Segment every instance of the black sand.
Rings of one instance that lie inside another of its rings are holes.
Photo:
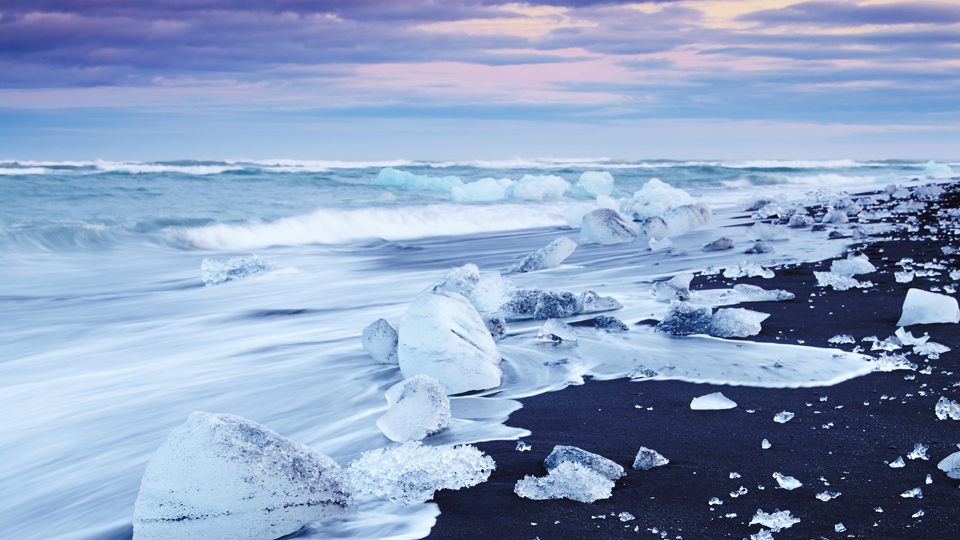
[[[438,492],[435,499],[442,512],[430,536],[437,539],[672,538],[694,539],[747,538],[761,527],[747,525],[757,511],[789,510],[801,522],[773,535],[778,539],[822,538],[919,539],[960,539],[960,480],[950,479],[935,465],[960,445],[960,421],[937,420],[933,408],[940,396],[960,401],[960,328],[957,324],[912,325],[908,330],[954,349],[935,360],[908,354],[918,371],[877,372],[826,388],[772,389],[651,381],[596,381],[523,400],[524,407],[513,414],[507,424],[529,429],[532,451],[518,452],[515,442],[493,442],[476,445],[495,459],[498,467],[488,482],[467,490]],[[938,222],[929,212],[920,216],[919,232],[902,231],[880,242],[850,245],[865,252],[879,271],[857,278],[874,282],[873,288],[838,291],[817,287],[813,272],[829,270],[829,261],[776,269],[776,278],[727,280],[719,276],[695,278],[694,290],[747,283],[796,293],[795,301],[750,304],[744,307],[772,314],[754,341],[785,342],[852,350],[854,345],[830,345],[827,340],[837,334],[851,334],[873,357],[880,354],[860,339],[874,335],[883,340],[894,333],[906,290],[953,283],[946,270],[931,278],[918,277],[911,283],[896,283],[893,273],[904,256],[921,263],[937,260],[956,270],[960,256],[945,256],[940,247],[960,245],[957,228],[932,234],[922,226]],[[611,498],[588,504],[567,500],[534,501],[517,497],[512,488],[525,475],[544,476],[542,461],[556,444],[572,445],[606,456],[627,468],[629,474],[617,482]],[[727,411],[692,411],[688,405],[693,397],[720,391],[739,405]],[[643,472],[630,469],[639,447],[653,448],[671,460],[669,465]],[[804,486],[791,491],[778,488],[773,472],[796,477]],[[956,186],[932,208],[958,208],[960,201]],[[907,460],[916,442],[928,445],[929,460]],[[797,415],[785,424],[774,423],[773,416],[784,409]],[[824,503],[814,496],[824,491],[841,492],[839,497]],[[916,487],[922,489],[922,498],[902,498],[901,494]],[[902,469],[887,466],[901,455],[907,463]],[[622,523],[616,516],[627,511],[636,518]],[[735,498],[729,495],[743,485],[749,493]],[[764,437],[773,444],[769,450],[760,449]],[[723,505],[707,505],[712,496],[721,499]],[[838,522],[847,530],[835,532]]]

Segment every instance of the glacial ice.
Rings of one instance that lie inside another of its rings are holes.
[[[533,318],[539,320],[568,317],[577,313],[577,296],[570,292],[564,291],[541,291],[537,299],[537,303],[534,310]]]
[[[775,251],[772,245],[765,241],[759,240],[754,243],[751,247],[743,252],[749,254],[758,254],[769,253]]]
[[[794,418],[795,414],[791,412],[785,411],[781,411],[783,412],[777,413],[774,417],[774,421],[778,423],[785,423],[789,421]]]
[[[398,357],[401,371],[406,378],[419,374],[426,374],[440,381],[448,394],[499,387],[502,372],[499,366],[501,356],[490,333],[473,305],[460,294],[449,292],[434,294],[426,292],[420,294],[409,307],[399,329]]]
[[[774,472],[772,476],[778,483],[780,488],[788,490],[793,490],[798,488],[802,486],[803,484],[795,478],[791,476],[785,476],[778,472]]]
[[[260,272],[269,270],[275,267],[273,263],[255,254],[248,258],[231,258],[225,264],[212,259],[203,259],[201,265],[202,279],[207,287],[243,278]]]
[[[668,232],[668,236],[678,236],[683,234],[690,230],[697,228],[709,222],[712,218],[712,210],[707,204],[700,202],[698,203],[680,206],[666,212],[662,218],[667,227]]]
[[[771,514],[766,513],[759,509],[748,525],[759,524],[764,527],[768,528],[774,532],[779,532],[783,529],[791,527],[795,524],[800,522],[801,520],[792,516],[790,510],[784,511],[776,510]]]
[[[396,330],[389,322],[381,318],[367,326],[362,332],[361,339],[361,344],[365,351],[376,360],[383,363],[398,363],[398,358],[397,354],[398,346],[398,334]]]
[[[670,302],[676,300],[686,301],[691,298],[690,284],[694,276],[692,273],[680,273],[668,280],[655,282],[653,288],[654,295],[657,301],[662,302]]]
[[[761,449],[765,450],[771,448],[772,446],[768,439],[763,439],[761,443]]]
[[[727,250],[728,249],[732,249],[734,246],[734,242],[731,238],[722,237],[712,242],[703,244],[702,249],[707,252]]]
[[[776,302],[793,300],[795,296],[794,294],[784,290],[775,289],[773,290],[767,290],[757,286],[746,284],[738,284],[734,286],[734,291],[748,297],[750,301],[776,301]]]
[[[355,509],[348,479],[332,459],[303,445],[285,438],[261,425],[233,415],[193,412],[183,425],[173,430],[151,458],[144,473],[134,511],[134,540],[258,540],[278,538],[296,532],[306,523],[340,518],[350,515]]]
[[[580,294],[577,299],[576,308],[577,313],[585,314],[619,309],[623,306],[616,299],[610,296],[602,297],[598,295],[595,291],[587,290]]]
[[[553,175],[533,175],[525,174],[521,179],[507,188],[506,193],[507,198],[531,200],[559,200],[562,196],[564,192],[570,188],[570,183],[560,177]]]
[[[711,336],[724,338],[735,337],[748,337],[758,334],[761,329],[760,323],[767,318],[768,314],[762,313],[741,308],[721,308],[715,313],[708,307],[695,307],[687,302],[673,301],[670,310],[665,318],[658,323],[656,327],[657,331],[678,335],[706,334]]]
[[[922,345],[928,342],[930,336],[926,335],[915,338],[912,334],[912,332],[906,331],[903,327],[899,327],[895,332],[895,335],[902,345],[907,346],[911,346]]]
[[[369,493],[408,505],[422,503],[433,498],[435,492],[441,489],[457,490],[485,482],[496,467],[493,459],[471,445],[453,446],[424,446],[417,440],[397,446],[372,450],[364,453],[345,468],[355,490],[359,493]]]
[[[787,226],[791,228],[804,228],[810,226],[814,224],[814,218],[804,213],[794,213],[790,218],[788,222]]]
[[[737,403],[729,399],[720,392],[717,392],[694,398],[689,407],[694,410],[722,410],[731,409],[737,407]]]
[[[906,464],[905,463],[902,456],[898,456],[898,458],[889,464],[890,469],[891,468],[904,468]]]
[[[933,200],[939,198],[944,192],[943,188],[936,184],[929,184],[919,187],[914,190],[915,195],[922,200]]]
[[[450,192],[452,201],[457,202],[470,202],[500,200],[505,198],[507,189],[514,183],[510,179],[504,178],[499,179],[489,178],[484,178],[473,182],[462,185],[455,185],[451,187]]]
[[[659,239],[655,238],[650,238],[648,242],[648,246],[650,250],[654,252],[663,251],[673,248],[674,246],[673,242],[668,238]]]
[[[621,211],[635,219],[641,220],[647,218],[662,216],[668,211],[681,206],[695,204],[696,200],[685,191],[671,186],[653,177],[636,191],[631,199],[624,200],[621,205]]]
[[[570,190],[569,195],[582,198],[589,197],[596,197],[600,195],[610,196],[614,190],[614,178],[610,173],[603,171],[586,171],[581,174],[579,179]]]
[[[908,326],[916,324],[955,323],[960,322],[960,310],[956,299],[948,296],[912,288],[908,290],[903,304],[901,317],[896,324],[900,326]]]
[[[937,467],[946,473],[949,478],[956,479],[960,479],[960,450],[949,455],[938,463]]]
[[[615,462],[600,455],[572,446],[556,445],[544,461],[544,467],[550,472],[554,471],[562,462],[570,462],[578,464],[593,471],[607,479],[615,482],[625,474],[623,467]]]
[[[912,281],[915,276],[915,272],[912,270],[905,270],[901,271],[898,271],[894,274],[896,282],[901,283],[908,283]]]
[[[747,337],[757,335],[761,330],[761,322],[770,316],[768,314],[741,308],[722,308],[713,313],[708,333],[712,336],[724,338],[737,337]]]
[[[780,194],[775,196],[763,195],[757,195],[737,200],[737,207],[742,211],[747,212],[759,210],[764,207],[778,205],[784,202],[784,196]]]
[[[874,366],[874,371],[881,372],[888,372],[896,370],[910,370],[915,371],[917,368],[917,364],[908,361],[904,355],[896,354],[890,355],[884,354],[873,360]]]
[[[789,239],[789,230],[784,227],[761,222],[757,222],[747,229],[746,235],[749,240],[756,241],[781,241]]]
[[[844,210],[830,207],[828,208],[821,221],[823,223],[845,224],[849,222],[849,218],[847,214]]]
[[[631,225],[616,211],[609,209],[602,208],[591,211],[585,215],[581,224],[580,239],[581,243],[593,243],[608,245],[635,241],[637,234]]]
[[[849,277],[859,274],[864,274],[871,273],[876,271],[876,267],[870,263],[868,258],[864,255],[856,255],[852,253],[845,259],[838,259],[831,262],[830,272]]]
[[[950,400],[943,396],[941,396],[935,406],[935,414],[939,420],[945,420],[949,418],[953,420],[960,420],[960,404],[956,401]]]
[[[449,399],[445,394],[443,386],[435,379],[427,375],[419,374],[397,384],[388,391],[389,410],[375,423],[389,439],[398,442],[419,440],[443,430],[448,426],[451,416]]]
[[[925,454],[930,447],[921,443],[916,443],[913,450],[907,455],[908,459],[914,460],[918,459],[927,460],[930,458]]]
[[[482,321],[494,340],[502,340],[506,335],[508,328],[507,329],[505,318],[495,313],[480,313]]]
[[[818,493],[815,497],[819,500],[826,502],[838,497],[842,494],[838,492],[824,491],[825,492]]]
[[[521,497],[535,500],[558,499],[565,498],[586,503],[591,503],[597,500],[609,498],[612,494],[613,481],[582,465],[568,461],[563,461],[545,476],[540,478],[528,475],[517,482],[514,489],[515,493]]]
[[[668,464],[669,460],[656,451],[645,447],[641,447],[636,456],[632,467],[636,470],[648,470],[652,468],[662,466]]]
[[[952,169],[948,165],[936,162],[932,160],[927,163],[927,164],[924,170],[924,175],[930,177],[946,177],[953,174]]]
[[[736,279],[742,277],[761,277],[769,279],[775,276],[774,271],[769,269],[763,268],[760,264],[746,261],[742,261],[737,265],[726,268],[723,272],[723,277],[730,279]]]
[[[627,325],[617,318],[610,316],[598,316],[593,320],[595,328],[609,332],[613,332],[617,333],[630,331]]]
[[[560,265],[576,248],[576,243],[566,237],[561,237],[556,239],[546,246],[527,256],[519,262],[509,268],[507,272],[518,272],[520,273],[552,268]]]
[[[576,331],[573,327],[558,319],[551,318],[544,323],[539,330],[537,338],[538,341],[555,342],[567,341],[569,342],[576,341],[577,337]]]
[[[902,493],[899,495],[903,498],[922,498],[922,492],[921,488],[913,488]]]
[[[829,343],[838,344],[852,344],[856,342],[852,335],[846,334],[838,334],[828,340]]]
[[[431,177],[414,174],[406,171],[402,171],[389,167],[381,170],[371,183],[370,185],[403,187],[434,191],[444,191],[449,192],[453,187],[465,185],[457,176]]]
[[[511,320],[533,319],[539,296],[543,291],[539,289],[533,289],[519,288],[510,291],[505,302],[499,307],[499,311],[506,319]]]
[[[852,288],[865,288],[872,287],[873,283],[869,281],[861,282],[853,278],[832,272],[828,271],[826,272],[814,271],[814,275],[817,281],[817,286],[824,287],[830,286],[837,291],[845,291]]]

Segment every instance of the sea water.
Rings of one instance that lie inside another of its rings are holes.
[[[616,196],[629,196],[654,176],[712,206],[715,218],[707,225],[673,239],[673,249],[654,252],[641,242],[609,246],[581,245],[558,268],[510,276],[516,286],[580,292],[589,289],[615,297],[625,307],[615,313],[632,331],[616,335],[588,331],[573,350],[535,342],[540,321],[514,322],[500,346],[504,376],[500,389],[453,399],[451,428],[425,442],[433,445],[522,438],[526,430],[503,425],[519,398],[582,383],[583,376],[653,378],[783,387],[834,383],[871,370],[861,357],[797,346],[730,343],[710,337],[672,339],[631,323],[664,315],[669,307],[650,294],[650,281],[686,272],[732,267],[745,259],[768,266],[839,257],[847,244],[807,230],[795,233],[769,254],[744,255],[748,217],[735,203],[755,195],[774,195],[790,202],[806,202],[842,191],[855,193],[922,178],[925,163],[830,161],[705,162],[519,159],[501,162],[309,162],[305,161],[51,162],[0,161],[0,411],[0,529],[6,538],[60,540],[130,537],[134,501],[148,460],[170,432],[194,411],[234,414],[257,422],[328,455],[344,466],[364,452],[391,444],[375,425],[387,407],[384,391],[402,379],[397,366],[375,362],[359,345],[362,328],[381,317],[397,325],[413,298],[452,267],[474,262],[483,272],[502,271],[561,236],[579,237],[565,222],[564,210],[596,201],[563,197],[550,200],[506,199],[474,203],[453,202],[448,192],[371,184],[385,166],[424,176],[456,176],[466,184],[488,177],[518,180],[525,175],[556,175],[573,184],[587,171],[606,171],[615,178]],[[367,496],[355,521],[307,530],[306,537],[419,538],[428,534],[438,512],[433,502],[406,506]],[[206,270],[256,263],[226,279],[204,279]],[[703,252],[701,245],[729,235],[737,244],[734,250]]]

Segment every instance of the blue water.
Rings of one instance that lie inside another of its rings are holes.
[[[534,201],[510,199],[484,203],[452,203],[447,193],[370,185],[371,181],[386,165],[427,176],[459,176],[465,183],[487,177],[519,179],[524,175],[557,175],[574,184],[583,171],[610,171],[621,194],[631,194],[654,176],[714,206],[714,223],[673,240],[678,248],[670,255],[652,253],[638,245],[581,246],[560,269],[514,277],[516,285],[599,291],[616,296],[625,305],[621,318],[645,318],[656,306],[639,283],[678,272],[734,264],[743,252],[706,254],[698,249],[745,219],[735,201],[756,194],[777,194],[801,202],[813,191],[861,191],[922,177],[921,162],[622,162],[606,160],[517,161],[452,163],[400,162],[364,163],[304,162],[0,162],[0,411],[0,529],[5,537],[23,539],[86,539],[129,536],[133,507],[145,463],[171,430],[196,410],[237,414],[327,454],[344,465],[364,451],[389,444],[374,424],[386,407],[383,391],[401,379],[398,368],[375,363],[359,346],[362,327],[382,316],[397,324],[410,301],[451,267],[472,262],[485,271],[499,271],[560,235],[579,237],[564,221],[565,208],[596,202],[569,199]],[[500,398],[520,397],[576,384],[582,375],[623,376],[630,366],[597,364],[586,350],[612,351],[604,342],[584,345],[581,362],[565,370],[543,369],[542,352],[528,344],[536,323],[511,325],[511,337],[500,344],[507,374]],[[410,509],[368,500],[358,522],[315,533],[319,536],[419,538],[426,535],[437,511],[431,503]],[[459,426],[433,444],[519,437],[523,431],[503,428],[500,417],[477,414],[463,401]],[[268,262],[269,271],[206,287],[200,267],[205,259],[221,262],[254,255]],[[755,260],[770,264],[836,257],[844,246],[800,237]],[[651,358],[674,345],[647,342]],[[691,373],[677,378],[718,380],[715,373]],[[735,373],[719,381],[738,384]],[[790,386],[789,379],[764,384]]]

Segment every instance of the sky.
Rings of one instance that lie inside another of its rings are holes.
[[[668,0],[642,3],[593,0],[535,0],[526,4],[493,0],[1,0],[0,5],[0,159],[41,160],[70,159],[473,159],[605,157],[616,159],[960,159],[960,0],[916,1]]]

